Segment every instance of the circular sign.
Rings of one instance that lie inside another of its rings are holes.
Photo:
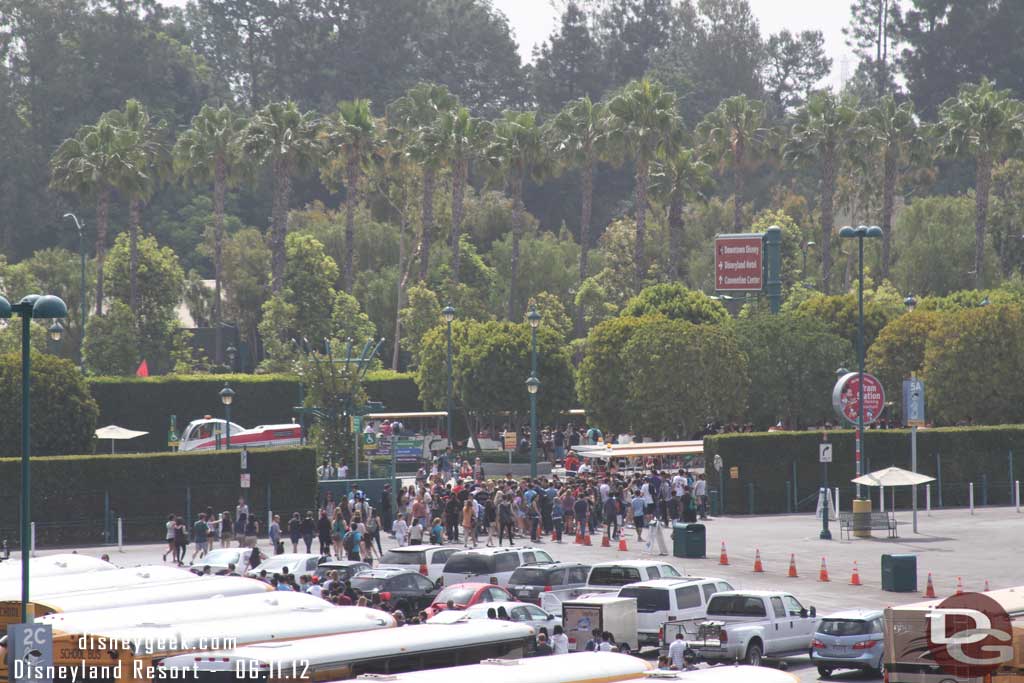
[[[981,679],[994,672],[1003,664],[1013,660],[1012,638],[1013,634],[1010,617],[1000,604],[990,597],[980,593],[965,593],[949,597],[928,613],[927,644],[936,664],[958,680]]]
[[[839,379],[834,387],[832,397],[833,406],[837,414],[842,418],[856,425],[860,412],[860,395],[861,377],[863,377],[863,417],[865,425],[873,423],[880,417],[885,405],[885,396],[883,388],[878,379],[867,373],[850,372],[844,375]]]

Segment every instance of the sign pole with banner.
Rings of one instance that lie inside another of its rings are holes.
[[[822,522],[822,529],[819,536],[819,540],[833,540],[829,527],[830,503],[830,493],[828,483],[828,463],[832,462],[833,454],[833,447],[831,443],[827,442],[827,436],[823,436],[823,442],[819,444],[819,460],[821,464],[822,483],[819,498],[820,511]]]
[[[917,427],[925,425],[925,404],[924,383],[913,375],[910,379],[903,381],[903,400],[904,420],[905,424],[911,427],[911,448],[912,472],[917,473]],[[916,484],[912,489],[913,532],[918,534],[918,494]]]
[[[782,286],[781,281],[781,229],[777,226],[771,226],[763,233],[743,233],[721,234],[715,236],[715,292],[758,293],[767,293],[771,313],[778,313],[781,303]]]
[[[879,380],[871,374],[863,372],[863,365],[859,372],[848,372],[839,378],[833,389],[832,397],[833,407],[839,417],[855,425],[856,430],[855,469],[858,477],[862,474],[863,438],[863,431],[866,426],[878,420],[885,406],[885,396],[883,388]],[[857,498],[860,499],[860,485],[857,483]]]

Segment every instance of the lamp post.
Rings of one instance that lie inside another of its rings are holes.
[[[452,358],[452,324],[456,314],[456,310],[449,303],[442,311],[442,315],[447,327],[446,333],[447,337],[447,354],[446,361],[447,375],[446,396],[447,408],[446,412],[447,420],[447,438],[449,447],[453,447],[454,443],[453,436],[453,419],[452,415],[453,409],[452,405],[453,397]]]
[[[31,619],[28,610],[29,595],[30,523],[30,485],[31,481],[30,464],[30,378],[31,366],[30,327],[32,318],[63,318],[67,316],[67,308],[65,302],[58,297],[50,295],[28,295],[12,306],[6,298],[0,297],[0,318],[9,318],[16,314],[22,318],[22,397],[21,510],[20,539],[22,570],[22,597],[21,614],[23,623],[30,623]],[[60,330],[51,330],[50,334],[60,338],[64,328],[58,326]]]
[[[226,422],[225,426],[226,442],[226,450],[230,450],[230,429],[231,407],[235,394],[226,381],[224,387],[220,390],[219,394],[221,401],[225,408]]]
[[[807,258],[808,252],[811,247],[816,246],[816,243],[813,241],[806,241],[801,245],[801,249],[803,258],[801,274],[802,278],[806,280],[806,272]]]
[[[859,261],[858,300],[858,342],[857,346],[858,360],[858,410],[855,459],[856,474],[859,478],[862,474],[864,415],[864,393],[863,383],[865,359],[863,293],[864,279],[864,238],[881,238],[883,233],[880,227],[862,225],[855,228],[851,226],[844,226],[838,234],[842,238],[858,240]],[[861,493],[859,483],[856,488],[856,495],[859,500]]]
[[[84,227],[73,213],[66,213],[62,218],[71,218],[76,226],[79,238],[80,272],[80,312],[81,342],[79,352],[79,362],[80,370],[84,373],[84,340],[87,315],[86,286],[86,255],[84,239]]]
[[[235,371],[235,363],[237,356],[237,349],[233,345],[229,345],[226,350],[227,357],[230,370],[233,372]]]
[[[532,305],[527,317],[531,332],[531,374],[527,382],[527,389],[530,394],[531,406],[531,442],[530,473],[531,479],[535,479],[537,475],[537,442],[536,395],[541,383],[537,377],[537,330],[541,321],[541,316],[536,309],[536,305]]]
[[[903,302],[908,312],[912,312],[916,309],[917,302],[916,298],[911,294],[905,298]]]
[[[55,321],[48,329],[47,334],[48,344],[51,354],[56,354],[63,336],[64,328],[60,323]]]

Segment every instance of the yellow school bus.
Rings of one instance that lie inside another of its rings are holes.
[[[32,558],[29,561],[29,572],[30,582],[46,577],[55,576],[66,576],[97,571],[109,571],[117,569],[115,565],[100,559],[75,553],[61,553]],[[0,585],[11,583],[20,587],[22,576],[22,564],[17,558],[0,563]]]

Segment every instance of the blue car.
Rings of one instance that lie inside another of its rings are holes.
[[[823,617],[811,643],[810,656],[812,663],[816,665],[821,678],[828,678],[836,669],[854,669],[875,672],[882,676],[884,668],[884,613],[880,610],[848,610]]]

